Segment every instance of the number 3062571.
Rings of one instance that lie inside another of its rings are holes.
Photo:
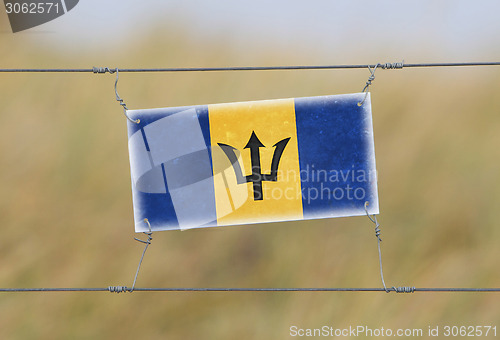
[[[39,14],[48,13],[46,14],[53,13],[59,13],[60,8],[59,3],[47,2],[43,3],[5,3],[6,11],[8,15],[12,13],[17,14]]]
[[[459,337],[457,336],[463,337],[467,336],[469,337],[474,336],[478,337],[491,335],[496,337],[497,333],[497,326],[443,326],[444,333],[442,334],[447,337]]]

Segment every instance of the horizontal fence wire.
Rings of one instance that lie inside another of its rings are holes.
[[[397,63],[358,64],[332,65],[311,65],[289,66],[253,66],[231,67],[190,67],[168,68],[104,68],[100,67],[86,68],[24,68],[0,69],[0,72],[23,73],[49,73],[53,72],[58,73],[113,73],[117,70],[120,72],[205,72],[228,71],[257,71],[280,70],[317,70],[340,69],[360,69],[373,68],[377,66],[383,69],[417,68],[432,67],[453,67],[476,66],[500,66],[500,62],[467,62],[445,63],[409,63],[399,62]]]
[[[140,288],[136,287],[132,291],[147,292],[383,292],[388,293],[393,292],[397,293],[434,292],[495,292],[500,293],[500,288],[438,288],[394,287],[386,291],[384,288]],[[132,292],[129,288],[122,286],[112,286],[105,288],[0,288],[0,293],[17,292],[113,292],[117,293],[126,292]]]

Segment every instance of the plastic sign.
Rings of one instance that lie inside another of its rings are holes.
[[[128,122],[129,147],[134,211],[136,232],[147,231],[146,217],[155,231],[309,219],[365,215],[364,203],[369,202],[368,210],[370,214],[378,214],[378,197],[370,98],[369,94],[361,106],[365,93],[343,95],[233,103],[186,107],[137,110],[127,111],[130,118],[140,120],[139,124]]]

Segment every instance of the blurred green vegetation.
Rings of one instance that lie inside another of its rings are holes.
[[[114,99],[113,75],[73,74],[5,74],[0,74],[0,228],[0,287],[104,287],[110,285],[131,285],[143,245],[134,241],[131,194],[125,117]],[[379,187],[385,276],[388,285],[427,287],[499,287],[500,281],[498,268],[500,232],[496,215],[500,201],[499,161],[500,131],[499,68],[471,68],[378,70],[371,90]],[[498,294],[422,294],[402,295],[373,293],[136,293],[131,294],[87,293],[1,293],[0,298],[0,339],[140,339],[288,339],[290,325],[311,328],[327,325],[345,327],[360,325],[390,328],[425,328],[430,325],[493,325],[500,320]],[[374,227],[365,217],[335,219],[156,233],[143,263],[138,281],[140,287],[381,287]],[[120,74],[119,93],[131,109],[360,92],[369,74],[367,70],[315,71],[157,74]],[[10,48],[0,50],[1,67],[191,66],[191,53],[203,53],[204,66],[244,65],[249,64],[224,42],[194,48],[187,33],[178,31],[177,36],[158,44],[154,34],[140,46],[123,46],[99,60],[89,52],[72,59],[36,43],[28,36],[14,40],[10,34],[0,34],[0,43]],[[271,49],[252,65],[288,64],[290,53]],[[307,61],[311,52],[296,50],[296,60]],[[22,45],[31,42],[28,52]]]

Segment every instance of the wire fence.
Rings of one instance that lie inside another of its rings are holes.
[[[465,292],[476,293],[493,292],[500,293],[500,288],[427,288],[405,287],[393,287],[389,289],[379,288],[178,288],[174,287],[156,288],[137,288],[132,289],[124,286],[111,286],[106,288],[0,288],[0,292],[10,293],[17,292],[113,292],[111,293],[134,292],[382,292],[389,293],[393,292],[397,293],[434,292]]]
[[[371,75],[364,92],[374,78],[374,73],[376,68],[387,69],[420,68],[433,67],[466,67],[489,66],[500,66],[500,62],[467,62],[445,63],[408,63],[403,62],[392,63],[360,64],[330,65],[269,66],[216,67],[191,67],[169,68],[114,68],[104,67],[82,68],[6,68],[0,69],[0,73],[90,73],[99,74],[110,73],[127,72],[200,72],[245,71],[300,70],[322,70],[345,69],[370,69]],[[467,293],[500,293],[500,288],[428,288],[406,287],[386,287],[383,277],[379,238],[379,252],[381,276],[384,287],[380,288],[233,288],[177,288],[173,287],[169,288],[145,288],[135,287],[138,273],[147,247],[150,243],[150,239],[140,242],[147,243],[140,261],[132,287],[122,286],[109,286],[105,288],[0,288],[0,293],[57,292],[109,292],[113,293],[138,292],[351,292],[422,293],[458,292]],[[377,221],[368,216],[376,225],[376,233],[379,226]],[[381,230],[378,230],[377,238]],[[117,93],[117,101],[119,97]]]
[[[308,65],[286,66],[248,66],[226,67],[190,67],[168,68],[114,68],[104,67],[82,68],[22,68],[0,69],[0,72],[7,73],[100,73],[113,73],[117,70],[120,72],[206,72],[229,71],[259,71],[282,70],[322,70],[345,69],[362,69],[378,67],[384,69],[418,68],[433,67],[456,67],[479,66],[500,66],[500,62],[466,62],[444,63],[411,63],[398,62],[394,63],[357,64],[331,65]]]

